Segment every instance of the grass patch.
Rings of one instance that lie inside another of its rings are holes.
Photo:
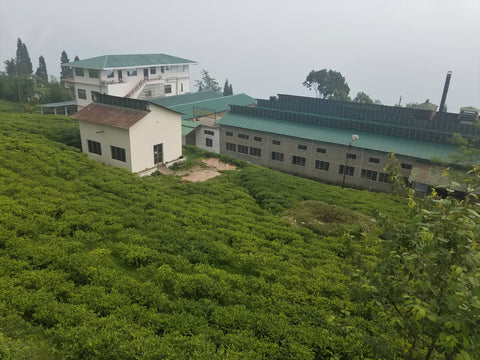
[[[320,201],[305,201],[286,211],[283,216],[288,220],[298,226],[305,227],[311,230],[321,236],[340,236],[345,233],[353,233],[368,232],[373,228],[374,222],[367,216],[351,210],[333,205],[326,204]]]

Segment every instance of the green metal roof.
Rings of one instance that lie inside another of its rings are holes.
[[[155,104],[167,107],[170,107],[183,104],[200,101],[216,98],[222,97],[223,95],[213,90],[204,91],[189,93],[181,95],[169,96],[158,98],[149,99],[148,101]]]
[[[217,113],[229,110],[229,105],[235,105],[244,106],[251,105],[255,103],[255,99],[247,95],[242,93],[228,96],[222,96],[217,98],[200,101],[196,101],[192,102],[169,107],[172,110],[177,111],[182,113],[182,120],[190,119],[194,117],[194,108],[200,108],[207,109],[215,113]]]
[[[189,134],[193,131],[196,130],[194,129],[200,125],[201,124],[193,122],[192,121],[182,120],[182,136],[185,136]]]
[[[129,54],[127,55],[105,55],[72,62],[65,64],[66,66],[102,70],[102,69],[125,68],[148,66],[165,65],[188,64],[197,64],[194,61],[169,55],[165,54]]]
[[[76,100],[71,100],[69,101],[59,102],[43,104],[42,103],[41,107],[46,108],[51,108],[60,107],[71,106],[76,105]]]
[[[240,128],[271,133],[281,135],[341,145],[348,145],[354,133],[350,130],[333,128],[293,122],[262,117],[258,117],[247,115],[229,112],[219,120],[218,124]],[[399,155],[407,156],[425,160],[438,159],[447,160],[449,155],[453,152],[457,151],[458,147],[452,145],[421,141],[404,138],[383,135],[364,132],[358,132],[359,139],[353,143],[354,148],[360,148],[373,150],[383,152],[392,152]]]

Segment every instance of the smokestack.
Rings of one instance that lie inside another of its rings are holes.
[[[448,71],[446,78],[442,96],[440,105],[439,110],[439,112],[444,112],[445,104],[449,86],[450,81],[451,77],[452,71]]]

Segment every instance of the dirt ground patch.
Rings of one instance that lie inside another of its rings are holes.
[[[209,158],[201,161],[208,167],[204,168],[196,166],[191,169],[185,174],[181,176],[183,180],[191,182],[195,182],[204,181],[222,174],[218,170],[235,170],[237,166],[230,164],[221,162],[218,158]]]

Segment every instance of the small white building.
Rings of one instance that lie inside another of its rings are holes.
[[[79,109],[90,104],[95,93],[105,94],[136,99],[145,99],[184,94],[190,92],[190,70],[189,66],[197,62],[165,54],[131,54],[129,55],[106,55],[62,64],[73,68],[73,82],[77,104]]]
[[[143,173],[153,172],[158,165],[165,164],[180,158],[182,154],[182,135],[181,114],[173,110],[146,101],[96,94],[94,98],[95,102],[88,105],[72,116],[79,120],[79,125],[83,152],[87,153],[89,157],[107,165],[122,167],[132,172]]]

